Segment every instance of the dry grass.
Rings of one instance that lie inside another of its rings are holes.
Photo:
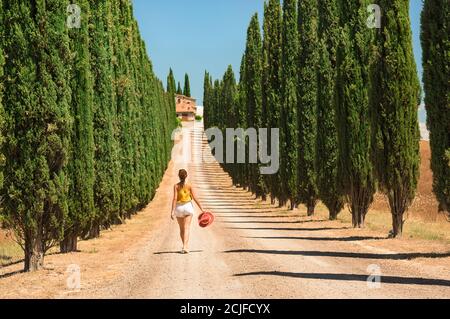
[[[403,238],[437,241],[446,244],[450,244],[450,223],[446,221],[444,217],[440,218],[435,222],[425,220],[410,213],[406,218],[404,229]],[[366,228],[378,232],[384,233],[387,235],[392,228],[391,213],[387,210],[371,209],[366,218]],[[339,215],[338,220],[342,223],[351,224],[352,220],[350,212],[347,209]],[[328,213],[326,207],[320,204],[317,210],[317,216],[324,219],[328,218]]]
[[[23,253],[21,247],[8,236],[4,231],[0,230],[0,266],[5,266],[19,261],[23,259]]]

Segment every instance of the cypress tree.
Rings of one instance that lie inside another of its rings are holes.
[[[3,67],[4,63],[3,46],[4,40],[5,42],[4,36],[4,32],[3,27],[0,31],[0,190],[3,186],[3,171],[5,159],[2,153],[1,154],[4,138],[3,140],[4,117],[4,110],[2,102],[3,88],[3,74],[4,76]],[[2,1],[0,1],[0,26],[3,26],[4,21],[3,16],[4,14]]]
[[[111,221],[117,219],[120,205],[120,166],[118,144],[115,134],[116,120],[116,112],[115,105],[116,101],[115,90],[113,84],[112,39],[108,34],[113,34],[110,23],[112,18],[111,13],[111,2],[92,2],[91,13],[90,34],[91,70],[93,78],[93,89],[95,93],[93,97],[93,116],[95,150],[94,165],[95,176],[94,191],[95,215],[91,223],[89,237],[99,237],[101,226],[108,226]]]
[[[170,71],[168,81],[168,85],[170,85],[170,87],[167,91],[170,105],[169,104],[170,109],[168,111],[169,122],[169,126],[172,130],[170,132],[176,129],[177,125],[176,114],[176,102],[175,98],[176,90],[176,82],[173,73],[172,69],[170,69]],[[170,136],[170,140],[172,143],[172,139]],[[172,116],[173,114],[173,118],[169,118]]]
[[[115,223],[120,223],[124,218],[125,213],[129,205],[128,195],[131,191],[127,182],[127,175],[129,175],[130,163],[126,161],[126,150],[125,145],[130,145],[125,142],[126,137],[127,117],[125,114],[128,93],[129,82],[126,75],[127,71],[126,57],[124,55],[124,42],[123,33],[121,25],[122,24],[120,6],[121,0],[113,0],[111,3],[111,8],[113,21],[112,25],[113,29],[111,31],[113,34],[113,47],[114,85],[116,100],[115,106],[117,122],[116,131],[116,136],[119,146],[119,158],[121,170],[120,173],[120,198],[119,219]]]
[[[151,165],[151,155],[150,130],[152,123],[148,117],[152,115],[151,104],[147,92],[151,92],[151,88],[149,82],[152,76],[151,66],[149,67],[147,63],[148,62],[145,44],[141,38],[137,22],[133,18],[133,25],[134,55],[136,60],[135,73],[135,83],[137,84],[139,109],[138,116],[135,120],[135,125],[139,127],[138,133],[142,135],[137,139],[139,156],[138,161],[139,172],[138,197],[139,202],[137,208],[139,209],[144,208],[153,196],[154,186],[154,181],[151,173],[153,169]],[[162,120],[166,123],[165,118],[166,112],[165,107],[161,115]],[[154,94],[164,94],[164,87],[161,91],[154,92]],[[166,145],[166,139],[161,146],[165,151]],[[166,157],[162,158],[165,162]]]
[[[214,95],[215,111],[214,126],[221,129],[222,125],[224,116],[224,109],[222,108],[223,104],[223,100],[221,99],[222,91],[222,87],[223,83],[219,79],[215,81],[214,88],[215,88]]]
[[[448,34],[450,33],[449,20],[450,22],[450,5],[448,1],[430,0],[425,0],[422,16],[422,32],[421,39],[423,51],[423,64],[424,72],[423,77],[425,96],[425,103],[427,111],[427,125],[430,132],[431,160],[431,166],[433,173],[433,189],[439,202],[439,210],[449,212],[450,207],[450,129],[450,42]]]
[[[69,169],[71,181],[70,187],[69,215],[67,220],[64,238],[59,245],[62,253],[77,251],[77,237],[85,234],[95,217],[94,212],[94,157],[93,114],[93,84],[90,69],[89,34],[89,27],[90,7],[87,0],[82,0],[77,3],[80,7],[83,14],[80,28],[69,29],[71,47],[74,57],[72,64],[71,80],[72,96],[71,110],[74,121],[71,142],[71,152]]]
[[[170,68],[169,74],[167,80],[167,92],[172,92],[174,95],[176,91],[176,83],[174,75],[172,68]]]
[[[149,124],[152,138],[149,144],[149,155],[151,163],[152,163],[150,167],[151,171],[153,189],[152,194],[153,195],[157,188],[164,168],[162,162],[165,154],[163,154],[164,151],[161,146],[165,145],[164,137],[162,136],[164,133],[164,127],[162,121],[161,114],[166,111],[162,109],[161,98],[158,94],[153,94],[150,99],[151,105],[149,109],[149,112],[146,117]],[[150,87],[153,92],[157,92],[159,85],[157,79],[152,77],[149,83]],[[147,64],[148,69],[152,67]],[[173,111],[175,113],[175,107]]]
[[[171,126],[173,131],[177,125],[175,125],[176,121],[176,101],[175,97],[176,91],[176,83],[174,75],[172,69],[170,69],[167,86],[167,93],[169,100],[170,106],[169,106],[172,111],[168,114],[174,114],[174,118],[172,120],[172,124],[170,124],[170,128]]]
[[[419,130],[417,109],[420,102],[420,87],[413,53],[411,32],[409,16],[409,1],[403,0],[380,0],[380,4],[384,11],[381,28],[376,37],[376,58],[373,69],[374,73],[372,84],[372,109],[376,115],[377,139],[377,174],[380,186],[387,195],[390,203],[393,222],[393,237],[401,236],[404,222],[403,216],[414,198],[418,180],[420,159],[419,146],[420,135]]]
[[[63,62],[69,60],[69,50],[65,15],[61,14],[66,8],[63,2],[56,0],[16,1],[3,1],[4,21],[2,25],[4,32],[3,44],[7,58],[3,76],[0,83],[4,83],[4,104],[9,106],[5,109],[6,125],[4,129],[5,137],[1,152],[5,156],[4,183],[1,196],[4,226],[13,229],[25,253],[24,271],[32,271],[43,268],[44,253],[62,238],[67,210],[68,183],[66,169],[72,120],[69,113],[70,95],[67,67]]]
[[[186,97],[191,97],[190,83],[189,76],[186,72],[185,76],[185,80],[184,85],[183,95],[188,96]]]
[[[339,190],[338,177],[338,160],[339,156],[337,124],[336,85],[336,57],[339,34],[339,15],[338,11],[337,0],[324,0],[319,2],[319,39],[321,39],[319,46],[320,54],[318,76],[318,114],[317,161],[318,165],[317,180],[320,198],[327,207],[329,211],[331,220],[335,220],[342,209],[344,202]]]
[[[298,82],[298,60],[299,46],[298,23],[297,0],[285,0],[283,3],[283,19],[282,42],[282,105],[283,133],[281,149],[282,158],[281,163],[281,178],[285,183],[280,191],[280,200],[280,204],[284,204],[290,199],[292,209],[298,204],[297,192],[298,186],[298,118],[297,112],[298,102],[297,90]]]
[[[247,33],[247,41],[245,55],[246,59],[245,64],[245,76],[244,88],[246,93],[247,119],[247,124],[249,128],[253,128],[257,130],[262,127],[262,43],[259,20],[256,13],[252,18]],[[261,197],[264,199],[267,193],[262,176],[261,176],[258,164],[250,164],[250,189],[257,197]]]
[[[241,60],[240,71],[240,81],[238,87],[237,99],[236,112],[235,110],[236,118],[236,125],[238,128],[247,129],[246,102],[246,93],[245,89],[246,75],[246,67],[245,65],[246,61],[245,52]],[[237,175],[238,184],[243,188],[248,187],[248,167],[247,163],[242,163],[244,164],[239,164]],[[242,144],[246,145],[246,140]]]
[[[211,78],[208,72],[206,70],[205,72],[204,79],[204,83],[203,90],[204,88],[203,96],[204,116],[204,122],[205,128],[210,128],[209,123],[211,111],[211,103],[210,99],[211,91],[211,87],[212,83],[211,82]]]
[[[179,82],[178,81],[177,92],[178,95],[183,95],[183,91],[181,87],[181,83]]]
[[[298,25],[300,38],[298,86],[298,136],[299,140],[298,157],[298,200],[306,205],[308,216],[313,216],[318,197],[317,178],[316,152],[317,134],[317,106],[318,86],[317,77],[319,56],[318,25],[318,14],[317,1],[309,0],[311,1],[300,1],[298,6],[299,16],[299,21]]]
[[[136,113],[136,104],[137,106],[133,69],[133,64],[134,60],[131,59],[133,42],[132,43],[130,17],[129,2],[124,0],[118,0],[115,9],[117,40],[117,50],[118,70],[116,71],[117,91],[117,106],[118,120],[120,124],[120,142],[122,174],[121,175],[121,198],[120,215],[122,220],[130,217],[138,203],[136,195],[136,181],[137,177],[135,164],[136,156],[136,144],[134,138],[134,126],[133,119]]]
[[[338,114],[339,166],[339,179],[341,183],[339,188],[346,197],[351,209],[354,227],[364,227],[365,217],[372,202],[375,191],[375,184],[371,152],[371,137],[372,129],[370,117],[369,98],[369,89],[368,85],[370,76],[369,52],[370,42],[370,30],[366,24],[366,11],[368,2],[364,0],[344,0],[340,2],[340,9],[341,25],[343,29],[337,56],[338,80],[337,92]]]
[[[134,201],[131,213],[136,213],[147,204],[147,194],[149,187],[147,180],[149,174],[146,173],[146,163],[145,140],[144,136],[145,126],[143,120],[146,110],[146,92],[145,88],[146,82],[145,74],[142,71],[144,67],[141,62],[141,46],[140,35],[136,21],[133,16],[132,2],[128,2],[127,13],[127,20],[129,24],[129,39],[132,44],[129,48],[129,61],[131,61],[131,75],[135,93],[133,101],[135,103],[134,112],[131,119],[133,128],[132,133],[132,138],[134,145],[134,168],[135,172],[133,177],[134,197]],[[161,118],[163,122],[165,111],[163,107],[162,111]],[[164,152],[165,147],[165,140],[163,140],[161,146]],[[163,156],[161,163],[166,159]],[[159,94],[159,90],[154,93]]]
[[[165,160],[163,163],[163,169],[161,173],[160,179],[158,181],[158,185],[155,185],[154,193],[156,191],[157,187],[162,179],[166,170],[171,159],[172,149],[174,144],[172,139],[172,135],[173,131],[177,128],[178,124],[177,120],[176,111],[175,99],[173,94],[165,94],[164,89],[161,82],[160,90],[159,94],[166,98],[165,100],[169,100],[166,103],[164,118],[165,122],[164,128],[166,149]],[[156,77],[153,75],[154,79]]]
[[[237,129],[241,128],[240,120],[240,115],[241,107],[240,102],[239,87],[238,83],[235,79],[234,72],[233,77],[234,81],[233,88],[232,113],[228,127],[232,128]],[[242,151],[241,147],[242,147],[240,136],[234,140],[234,148],[235,152],[234,161],[234,165],[231,165],[231,176],[233,180],[233,185],[239,185],[240,179],[239,180],[242,165],[238,163],[238,154]]]
[[[237,92],[237,88],[235,76],[231,64],[224,75],[223,80],[222,95],[221,99],[223,103],[224,117],[222,120],[224,122],[221,128],[222,128],[223,136],[226,136],[226,128],[236,128],[235,105]],[[233,178],[234,174],[234,164],[225,162],[225,167],[227,171]],[[226,139],[224,139],[224,159],[226,159]],[[235,153],[235,161],[237,158],[236,151]]]
[[[280,128],[281,124],[281,65],[282,47],[281,42],[282,38],[281,34],[282,26],[282,13],[280,1],[276,0],[271,0],[265,5],[264,22],[263,31],[264,29],[263,50],[263,81],[262,102],[263,126],[267,128]],[[282,182],[279,172],[272,175],[268,175],[265,179],[268,191],[271,195],[271,201],[275,204],[275,199],[280,196],[280,186]],[[269,152],[275,151],[269,147]],[[272,133],[271,129],[269,137]]]

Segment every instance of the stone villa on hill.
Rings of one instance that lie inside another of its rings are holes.
[[[196,99],[192,98],[182,95],[176,95],[176,109],[177,117],[184,121],[194,121],[197,112]]]

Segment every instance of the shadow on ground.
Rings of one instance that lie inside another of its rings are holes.
[[[161,252],[157,252],[153,254],[155,255],[165,255],[178,254],[182,254],[180,249],[180,251],[173,251]],[[204,251],[202,250],[197,250],[195,251],[190,251],[190,254],[197,253],[201,253]]]
[[[388,238],[386,237],[373,237],[367,236],[369,237],[357,236],[353,236],[349,237],[247,237],[245,238],[258,239],[279,240],[300,240],[321,241],[336,241],[349,242],[354,241],[375,240],[383,240]]]
[[[367,282],[368,278],[368,275],[349,274],[309,273],[304,273],[282,272],[273,271],[271,272],[256,272],[236,274],[234,276],[238,277],[253,276],[276,276],[292,278],[314,279],[319,280],[353,281]],[[382,276],[380,282],[390,284],[415,285],[441,286],[450,287],[450,280],[437,279],[417,278],[406,277],[388,276]]]
[[[392,254],[370,253],[337,252],[319,251],[298,251],[276,250],[262,250],[244,249],[239,250],[231,250],[223,252],[225,253],[246,253],[263,254],[286,255],[311,256],[318,257],[327,257],[369,259],[397,260],[410,260],[418,258],[443,258],[450,257],[450,252],[442,253],[398,253]]]
[[[313,228],[277,228],[257,227],[247,228],[235,227],[227,227],[227,229],[233,229],[252,230],[267,230],[286,231],[317,231],[336,230],[343,230],[350,229],[350,227],[346,227],[336,228],[331,227]]]

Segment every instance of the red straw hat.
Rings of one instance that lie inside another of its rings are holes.
[[[198,219],[199,221],[199,226],[203,228],[205,228],[211,225],[214,221],[214,215],[210,212],[205,212],[201,214],[200,215]]]

